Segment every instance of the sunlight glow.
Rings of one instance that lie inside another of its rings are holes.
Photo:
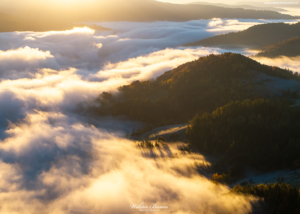
[[[53,58],[53,57],[49,51],[44,52],[39,50],[38,48],[31,48],[27,46],[24,48],[20,48],[15,50],[1,51],[0,49],[0,63],[2,59],[3,60],[10,60],[11,58],[15,58],[25,60],[40,59]]]
[[[33,36],[40,38],[41,38],[53,35],[62,35],[79,34],[88,34],[93,35],[95,32],[96,31],[87,27],[79,28],[81,27],[76,27],[71,30],[61,31],[51,31],[43,32],[33,33],[26,37],[26,40],[34,40],[34,38]],[[23,32],[15,32],[18,34],[25,33]]]

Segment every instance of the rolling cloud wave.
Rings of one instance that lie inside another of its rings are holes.
[[[93,99],[104,91],[116,92],[116,88],[134,81],[155,78],[164,72],[187,62],[212,53],[221,53],[228,50],[201,47],[191,48],[180,47],[183,44],[218,33],[234,31],[262,22],[242,21],[205,20],[182,23],[170,23],[164,22],[148,23],[106,23],[106,27],[113,28],[111,32],[96,32],[87,28],[58,32],[46,32],[42,33],[24,32],[4,33],[0,34],[0,79],[0,190],[0,212],[7,213],[58,213],[140,213],[137,209],[132,209],[130,205],[143,203],[169,206],[165,213],[249,213],[256,199],[226,193],[230,190],[226,186],[216,185],[198,173],[195,161],[202,162],[206,159],[200,155],[189,156],[180,154],[175,148],[170,148],[171,156],[166,150],[157,151],[157,159],[146,155],[148,151],[141,151],[134,142],[123,138],[125,132],[137,123],[109,118],[86,118],[73,112],[79,102]]]

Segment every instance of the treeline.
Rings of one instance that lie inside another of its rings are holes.
[[[263,185],[265,184],[243,186],[237,185],[233,188],[231,192],[235,193],[239,193],[247,195],[251,195],[256,196],[263,199],[263,200],[266,205],[267,213],[274,214],[300,214],[300,190],[296,188],[292,188],[290,185],[283,183],[280,184],[276,183],[272,185],[271,184]]]
[[[256,56],[263,57],[268,57],[272,58],[282,56],[286,56],[291,57],[300,56],[300,36],[296,37],[294,37],[290,39],[282,41],[274,45],[268,46],[262,49],[264,50],[256,55]]]
[[[238,32],[219,35],[201,40],[197,42],[187,44],[187,46],[209,46],[232,45],[253,47],[257,48],[265,46],[272,45],[278,42],[295,37],[300,35],[300,24],[299,22],[295,24],[275,23],[262,24],[253,26],[243,31]]]
[[[213,113],[200,116],[196,115],[187,129],[187,134],[190,140],[192,147],[205,154],[220,155],[223,163],[232,164],[237,163],[254,167],[261,170],[266,171],[281,168],[296,167],[300,167],[300,111],[292,108],[287,103],[280,101],[272,101],[261,99],[257,99],[253,101],[247,100],[242,102],[236,101],[216,109]]]
[[[134,82],[132,84],[120,87],[118,96],[114,96],[106,92],[99,96],[92,107],[88,109],[88,113],[104,116],[109,115],[117,116],[124,115],[133,120],[143,121],[154,126],[160,126],[185,122],[193,118],[197,112],[200,116],[205,112],[211,112],[218,107],[222,106],[234,100],[252,99],[261,97],[258,92],[254,90],[255,84],[247,84],[256,75],[250,70],[255,70],[266,74],[272,76],[289,79],[299,79],[299,76],[290,71],[274,67],[263,65],[251,59],[239,54],[226,53],[219,55],[210,55],[206,57],[202,57],[197,60],[184,64],[173,70],[165,73],[154,81]]]

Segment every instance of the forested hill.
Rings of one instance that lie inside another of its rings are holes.
[[[91,114],[106,115],[124,115],[134,120],[142,121],[158,125],[165,125],[185,122],[194,117],[196,113],[201,115],[205,112],[211,112],[216,108],[224,105],[229,102],[249,98],[261,97],[256,88],[256,84],[250,83],[255,76],[253,70],[267,74],[267,75],[290,79],[298,79],[298,76],[289,71],[278,68],[263,65],[251,59],[239,54],[226,53],[221,55],[210,55],[206,57],[202,57],[197,60],[184,64],[173,70],[165,73],[154,81],[147,81],[143,82],[137,81],[125,86],[119,88],[120,95],[116,97],[108,93],[103,93],[97,100],[94,107],[89,108],[88,112]]]
[[[273,45],[262,48],[264,50],[256,55],[257,56],[264,57],[268,57],[272,58],[282,56],[286,56],[291,57],[300,56],[300,36],[296,37],[294,37],[290,39],[286,40],[283,41]]]
[[[272,23],[257,25],[251,27],[243,31],[238,32],[219,35],[213,37],[207,38],[197,42],[187,44],[187,46],[216,46],[227,45],[246,46],[256,48],[275,44],[276,43],[293,37],[300,36],[300,24],[299,22],[295,24],[276,23]]]
[[[3,13],[0,12],[0,32],[4,32],[25,31],[53,31],[70,30],[74,28],[75,27],[83,27],[86,25],[82,24],[77,24],[70,22],[61,21],[53,20],[40,20],[34,19],[34,20],[23,18],[21,18],[13,16]],[[104,28],[100,26],[92,25],[94,26],[88,26],[96,30],[109,30],[106,28]]]
[[[193,147],[198,149],[201,153],[208,154],[218,154],[222,155],[224,163],[230,164],[237,163],[245,165],[249,165],[255,168],[267,171],[276,169],[292,167],[296,168],[300,166],[300,161],[299,157],[300,151],[300,111],[292,108],[287,104],[283,102],[263,100],[264,99],[258,99],[253,101],[247,100],[240,102],[232,102],[222,107],[216,109],[213,113],[200,116],[195,116],[187,130],[190,141]]]

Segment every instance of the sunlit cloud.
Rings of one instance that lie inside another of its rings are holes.
[[[241,31],[245,30],[255,25],[268,23],[277,22],[282,22],[288,24],[294,24],[298,22],[298,20],[262,20],[264,19],[258,20],[246,20],[230,19],[226,19],[214,18],[216,19],[213,19],[208,23],[208,27],[210,27],[206,30],[209,32],[220,33],[224,33]]]
[[[24,40],[32,40],[32,41],[36,40],[36,39],[30,36],[26,37],[25,36]]]
[[[257,199],[227,194],[229,190],[226,186],[216,185],[204,177],[198,175],[194,158],[182,154],[176,158],[166,156],[162,158],[158,162],[154,159],[145,158],[134,142],[120,138],[90,125],[84,125],[75,119],[71,122],[68,116],[58,113],[49,113],[37,112],[28,115],[23,123],[16,124],[7,131],[9,137],[4,140],[0,146],[0,154],[9,163],[0,163],[1,168],[0,175],[1,180],[0,185],[6,189],[6,193],[0,193],[0,200],[5,202],[5,206],[1,206],[1,212],[10,212],[17,208],[31,211],[32,214],[42,209],[50,213],[72,213],[80,211],[91,213],[137,213],[129,207],[135,203],[156,203],[168,206],[167,213],[179,212],[184,213],[234,213],[235,209],[242,213],[247,213],[252,210],[251,203]],[[29,163],[35,170],[31,170],[26,167]],[[35,183],[29,185],[30,180]],[[195,157],[200,160],[204,157]],[[185,172],[190,176],[184,176]],[[17,199],[18,205],[14,205]]]
[[[276,58],[258,57],[250,57],[253,59],[263,64],[269,65],[272,66],[276,66],[284,69],[288,69],[295,72],[300,72],[300,57],[289,57],[281,56]]]
[[[208,26],[211,28],[206,31],[213,32],[220,32],[225,33],[235,31],[241,31],[258,24],[261,24],[258,22],[241,22],[238,20],[224,20],[217,18],[209,22]]]
[[[102,43],[94,43],[95,46],[100,49],[103,47]]]
[[[30,61],[31,60],[37,60],[49,58],[53,58],[53,55],[48,51],[43,52],[37,48],[31,48],[27,46],[26,47],[17,49],[15,50],[1,51],[0,49],[0,62],[3,61],[5,61],[13,59]]]
[[[76,107],[76,103],[80,102],[89,97],[95,96],[103,90],[107,89],[103,83],[97,82],[90,82],[83,80],[80,76],[75,74],[76,69],[71,69],[66,71],[42,70],[40,72],[35,74],[35,78],[29,78],[14,80],[3,80],[0,84],[0,93],[5,91],[9,91],[15,94],[17,98],[25,102],[29,102],[28,105],[32,102],[39,106],[34,107],[36,108],[41,107],[55,108],[64,105]]]
[[[165,71],[167,71],[187,62],[197,59],[201,56],[205,56],[211,54],[217,54],[223,51],[217,48],[213,49],[209,48],[197,48],[195,49],[187,48],[185,49],[167,49],[159,51],[146,55],[135,58],[132,58],[126,61],[112,64],[113,63],[109,63],[104,66],[103,69],[93,76],[99,78],[121,77],[128,81],[128,83],[137,80],[143,80],[154,79]]]
[[[40,68],[46,67],[54,69],[58,69],[59,67],[58,63],[57,63],[55,58],[50,51],[43,51],[38,48],[31,48],[28,46],[24,47],[16,49],[12,49],[5,51],[0,51],[0,78],[9,79],[16,79],[24,77],[32,77],[36,71]]]
[[[54,35],[62,35],[79,34],[91,34],[91,35],[95,33],[95,30],[91,29],[87,27],[75,27],[75,28],[71,30],[59,31],[51,31],[36,33],[34,33],[31,35],[40,38],[41,38]],[[17,32],[18,34],[23,33],[21,32]]]
[[[299,7],[289,7],[285,8],[286,7],[282,8],[282,9],[286,10],[281,12],[283,14],[285,14],[293,16],[300,16],[300,14]]]
[[[208,23],[209,28],[210,27],[214,27],[220,25],[222,25],[224,22],[222,19],[216,18],[214,19]]]
[[[128,41],[132,39],[126,38],[123,39],[122,39],[117,40],[121,42],[124,41]]]
[[[109,118],[89,118],[75,113],[79,103],[88,102],[106,90],[117,94],[117,88],[137,80],[147,80],[152,79],[182,64],[212,53],[218,54],[229,50],[202,47],[187,48],[180,45],[224,32],[245,28],[265,21],[215,20],[199,20],[182,23],[168,22],[142,23],[104,23],[104,26],[115,30],[110,32],[96,32],[88,28],[49,32],[21,32],[0,34],[0,75],[0,189],[1,213],[38,213],[42,210],[47,213],[63,214],[74,213],[138,213],[129,205],[143,203],[150,204],[156,203],[169,206],[167,213],[197,213],[204,214],[249,213],[257,199],[227,193],[231,190],[227,186],[217,185],[197,172],[197,163],[207,162],[201,154],[186,155],[180,152],[175,145],[169,145],[170,155],[163,149],[146,150],[138,148],[137,143],[123,138],[125,133],[131,130],[136,123]],[[285,59],[285,64],[296,63],[296,59]],[[254,54],[249,50],[240,50],[246,54]],[[295,68],[300,68],[300,64],[294,64]]]
[[[116,35],[109,35],[107,36],[95,36],[93,37],[97,39],[101,39],[114,38],[118,38],[118,36]]]
[[[14,63],[14,68],[11,72],[11,78],[16,78],[15,71],[23,70],[23,77],[30,77],[30,75],[35,73],[37,69],[49,68],[58,70],[72,67],[94,73],[101,69],[106,63],[116,63],[128,60],[128,59],[151,53],[168,48],[177,48],[182,45],[222,33],[233,32],[246,29],[251,26],[258,24],[269,22],[268,20],[259,20],[214,19],[210,20],[197,20],[179,23],[175,22],[132,23],[130,22],[102,23],[96,23],[111,29],[113,31],[95,31],[89,28],[74,28],[73,30],[45,32],[26,32],[6,33],[0,35],[0,48],[4,51],[15,49],[23,48],[27,46],[33,49],[38,49],[44,52],[49,52],[54,56],[53,60],[44,60],[43,64],[37,65],[21,65]],[[8,72],[9,67],[0,67],[0,72]]]
[[[16,97],[26,103],[27,106],[33,107],[39,109],[47,108],[48,109],[74,109],[78,103],[95,97],[104,91],[115,92],[118,87],[125,85],[137,80],[146,80],[155,78],[163,73],[189,61],[196,59],[200,56],[204,56],[213,53],[219,53],[219,49],[200,48],[195,49],[167,49],[150,54],[130,59],[127,61],[116,63],[108,63],[100,71],[95,74],[89,74],[84,78],[78,74],[80,70],[73,68],[58,71],[50,69],[41,69],[29,78],[22,78],[10,80],[3,80],[0,84],[0,93],[9,91]]]

